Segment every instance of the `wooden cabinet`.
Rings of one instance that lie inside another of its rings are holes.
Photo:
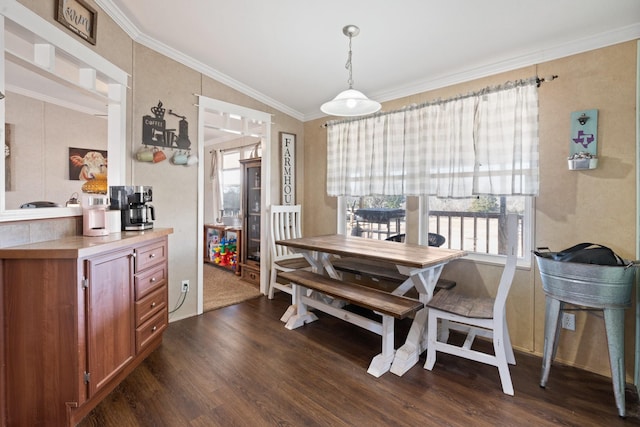
[[[83,285],[86,298],[87,356],[88,360],[86,372],[87,373],[88,397],[92,396],[116,375],[135,357],[133,293],[133,264],[134,248],[127,248],[123,250],[111,252],[104,255],[90,258],[84,261],[85,266],[86,280]]]
[[[260,252],[261,230],[261,214],[262,210],[261,201],[261,158],[241,160],[242,172],[242,201],[243,223],[241,260],[241,278],[248,282],[260,285]]]
[[[0,249],[4,342],[5,414],[2,425],[49,425],[62,426],[75,425],[105,397],[149,354],[161,344],[162,332],[168,326],[167,263],[167,238],[170,228],[140,232],[125,232],[102,237],[77,237]]]
[[[241,267],[240,269],[241,238],[241,229],[235,227],[215,224],[204,224],[204,248],[203,261],[228,270],[234,271],[236,275],[240,275]]]
[[[137,355],[147,347],[152,345],[161,335],[168,325],[167,260],[167,246],[165,238],[140,247],[136,248],[135,276],[134,280],[135,346]]]

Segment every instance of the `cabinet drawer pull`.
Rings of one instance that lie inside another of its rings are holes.
[[[151,308],[154,308],[156,306],[156,302],[152,302],[151,304]]]
[[[150,281],[152,283],[156,282],[156,280],[157,280],[155,276],[151,278]]]
[[[152,326],[154,327],[150,330],[153,332],[155,332],[157,330],[157,326]]]
[[[151,253],[149,256],[149,258],[153,258],[157,255],[155,253]]]

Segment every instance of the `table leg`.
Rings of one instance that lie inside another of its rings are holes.
[[[406,340],[404,344],[396,350],[395,356],[390,371],[399,376],[405,373],[418,362],[419,355],[425,351],[427,342],[427,331],[428,309],[425,307],[416,313]],[[426,304],[433,296],[434,289],[443,267],[443,265],[428,268],[410,275],[413,285],[419,293],[420,297],[420,301]],[[399,271],[404,274],[408,273],[403,267],[398,266]]]
[[[423,352],[421,342],[425,332],[428,314],[428,309],[424,308],[416,313],[415,317],[405,343],[399,348],[396,351],[390,371],[396,375],[401,376],[405,373],[418,362],[419,355]]]

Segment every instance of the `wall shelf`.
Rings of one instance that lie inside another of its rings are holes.
[[[588,158],[584,159],[568,159],[568,170],[589,170],[597,168],[598,160],[597,158]]]

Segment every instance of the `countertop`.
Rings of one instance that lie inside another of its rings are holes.
[[[3,248],[0,248],[0,259],[16,259],[20,258],[41,259],[66,259],[83,258],[125,246],[137,244],[172,234],[173,228],[154,228],[149,230],[137,231],[125,231],[98,237],[72,236],[60,239]]]

